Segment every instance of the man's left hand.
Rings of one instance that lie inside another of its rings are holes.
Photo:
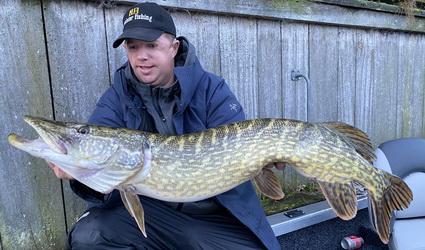
[[[272,168],[274,167],[278,170],[284,170],[286,167],[286,163],[284,162],[272,162],[274,163],[270,163],[265,166],[267,168]]]

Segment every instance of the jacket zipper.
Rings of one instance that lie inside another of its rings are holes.
[[[163,112],[159,103],[159,101],[161,94],[162,89],[161,88],[158,88],[151,90],[154,91],[154,95],[151,96],[155,97],[153,99],[153,105],[158,115],[162,122],[162,127],[166,135],[167,134],[171,134],[172,132],[166,123],[167,120],[166,119],[164,116]]]

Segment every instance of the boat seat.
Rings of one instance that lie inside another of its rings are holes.
[[[388,245],[389,249],[410,250],[425,249],[425,139],[413,138],[401,138],[382,143],[375,151],[377,158],[373,165],[378,168],[391,173],[403,179],[413,192],[413,200],[407,209],[400,211],[395,211],[392,215],[390,227],[391,227],[391,235]],[[374,226],[372,209],[369,201],[369,215],[373,228]]]

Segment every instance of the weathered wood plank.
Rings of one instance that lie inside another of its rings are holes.
[[[220,31],[221,69],[221,75],[230,86],[244,108],[247,118],[253,118],[258,117],[258,95],[257,60],[257,34],[256,29],[251,27],[256,27],[256,21],[253,19],[242,19],[234,17],[220,17]]]
[[[371,56],[374,51],[371,47],[372,47],[371,42],[368,38],[370,32],[358,30],[356,40],[357,46],[356,55],[355,53],[356,61],[356,104],[355,117],[356,125],[362,128],[365,133],[369,135],[372,131],[371,117],[372,113],[372,83],[371,85],[372,77],[372,72],[374,71],[375,63],[371,64],[371,58],[374,58],[375,55]]]
[[[282,104],[284,108],[284,112],[283,117],[286,118],[307,121],[307,93],[308,85],[304,78],[297,81],[292,81],[291,76],[292,71],[298,71],[309,79],[309,69],[308,65],[309,57],[308,50],[309,52],[309,33],[308,24],[283,22],[281,26],[282,60],[282,82],[284,86],[284,90]]]
[[[398,78],[397,91],[397,118],[398,122],[397,127],[397,137],[422,137],[425,133],[423,124],[424,120],[423,105],[424,104],[425,74],[423,70],[425,59],[425,54],[420,52],[425,50],[425,41],[424,37],[413,34],[406,34],[401,36],[399,41],[400,53],[399,59],[396,66]]]
[[[177,31],[177,36],[184,36],[195,46],[198,59],[200,60],[201,64],[205,70],[213,73],[219,76],[221,75],[220,58],[219,29],[219,18],[217,15],[213,14],[202,13],[186,11],[175,11],[171,12],[174,19]]]
[[[399,38],[400,35],[396,33],[380,32],[376,40],[376,52],[375,61],[370,63],[375,63],[375,74],[372,79],[376,81],[371,82],[373,90],[372,115],[371,119],[372,119],[373,128],[370,137],[374,140],[378,138],[383,141],[389,140],[397,136],[397,80],[398,78],[397,73],[398,59],[400,55]]]
[[[281,24],[281,33],[280,37],[282,49],[280,56],[281,56],[282,80],[283,89],[282,98],[279,102],[283,109],[283,118],[307,121],[307,93],[308,85],[305,79],[301,79],[297,81],[292,81],[291,77],[291,73],[294,69],[309,78],[308,57],[309,34],[308,27],[310,25],[303,23],[291,23],[283,21]],[[291,190],[298,186],[306,183],[307,179],[292,168],[286,168],[283,173],[279,171],[276,173],[282,179],[281,183],[284,191]],[[270,60],[268,64],[273,64],[274,61]]]
[[[103,11],[97,4],[78,1],[45,1],[45,19],[50,68],[55,116],[56,120],[86,122],[94,108],[97,101],[109,85],[109,77],[105,31]],[[77,198],[70,188],[68,182],[64,181],[64,190],[67,224],[70,228],[85,209],[86,205],[82,200]]]
[[[324,25],[341,25],[348,27],[375,28],[418,32],[425,33],[425,20],[423,11],[412,23],[404,15],[400,15],[400,13],[384,12],[380,9],[366,9],[348,5],[344,6],[325,3],[321,1],[313,2],[305,2],[301,1],[297,2],[292,1],[291,5],[286,4],[284,0],[280,1],[248,0],[220,0],[216,1],[184,0],[152,0],[160,5],[173,8],[175,7],[195,11],[218,13],[228,15],[233,15],[252,16],[257,18],[270,19],[282,19],[300,22],[306,22]],[[121,0],[115,2],[127,3],[144,2],[144,0],[131,1],[127,0]],[[358,1],[361,3],[366,1]]]
[[[355,80],[356,66],[355,55],[357,47],[356,40],[356,29],[338,28],[338,49],[337,53],[338,61],[337,71],[338,77],[337,81],[338,97],[337,103],[338,121],[352,125],[356,125],[354,118],[354,113],[356,109],[355,96],[356,98],[356,84]]]
[[[64,248],[63,239],[66,231],[61,190],[61,184],[44,162],[14,148],[8,144],[6,138],[9,133],[15,133],[26,136],[35,136],[34,130],[22,120],[23,116],[29,114],[51,118],[52,110],[46,54],[40,2],[36,2],[7,0],[2,2],[1,16],[5,17],[0,24],[0,92],[0,118],[2,126],[0,130],[0,180],[0,187],[2,191],[0,195],[0,249],[57,249]]]
[[[359,31],[358,43],[359,48],[357,52],[357,71],[356,75],[357,87],[357,102],[361,108],[357,110],[355,118],[360,127],[364,128],[365,132],[369,134],[373,144],[377,146],[380,143],[396,137],[397,118],[396,114],[397,90],[397,65],[399,53],[398,38],[398,34],[376,31]]]
[[[120,67],[127,61],[127,57],[125,51],[125,49],[121,46],[117,48],[113,48],[112,44],[115,40],[117,38],[121,35],[123,29],[123,25],[122,18],[125,12],[130,6],[123,5],[119,5],[109,9],[105,12],[105,19],[106,35],[107,43],[106,45],[108,56],[110,82],[113,83],[113,77],[116,70]]]
[[[52,83],[52,88],[54,101],[55,115],[57,120],[70,120],[87,121],[101,93],[105,91],[109,84],[107,57],[107,49],[104,23],[103,10],[93,3],[89,3],[80,1],[52,1],[45,4],[46,27]]]
[[[366,9],[374,11],[378,11],[387,12],[398,14],[402,13],[405,14],[403,10],[398,4],[398,3],[406,1],[404,0],[381,0],[370,1],[358,0],[315,0],[317,1],[321,1],[327,3],[345,6],[358,8],[362,9]],[[415,11],[415,15],[420,16],[425,16],[425,11],[423,10],[417,10],[419,11]],[[416,0],[417,4],[422,1],[425,1],[423,0]]]
[[[257,25],[258,35],[257,33],[258,55],[258,111],[258,118],[275,118],[282,117],[283,113],[283,104],[282,67],[282,56],[280,52],[282,49],[282,45],[280,41],[281,35],[280,29],[281,31],[280,21],[273,21],[259,20]]]
[[[416,40],[415,47],[418,49],[415,53],[415,58],[413,63],[415,66],[415,76],[413,81],[415,86],[412,88],[414,92],[416,89],[420,89],[425,92],[425,53],[416,53],[419,51],[425,51],[425,36],[419,35],[415,35],[416,37],[415,42]],[[414,134],[410,135],[411,136],[421,138],[425,138],[425,116],[423,108],[425,101],[421,103],[423,104],[418,104],[418,106],[415,106],[415,111],[411,114],[422,114],[422,123],[418,122],[417,127],[417,129]],[[425,93],[421,97],[425,99]],[[422,124],[422,126],[419,125]]]
[[[338,28],[334,27],[311,25],[309,27],[309,45],[310,49],[309,52],[310,78],[311,84],[308,90],[308,117],[309,121],[313,122],[334,121],[338,121],[338,35]]]

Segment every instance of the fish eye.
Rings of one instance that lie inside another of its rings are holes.
[[[84,135],[89,133],[90,132],[90,128],[87,126],[83,126],[79,128],[78,127],[77,132]]]

